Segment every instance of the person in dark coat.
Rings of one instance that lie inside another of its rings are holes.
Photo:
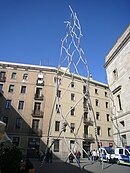
[[[28,173],[29,169],[34,169],[34,167],[30,160],[28,159],[26,159],[25,162],[25,173]]]

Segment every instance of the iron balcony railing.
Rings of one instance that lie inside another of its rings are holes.
[[[93,122],[91,118],[89,117],[90,118],[85,118],[84,116],[83,122],[87,125],[93,126]]]
[[[32,111],[32,116],[35,117],[43,118],[43,113],[44,115],[43,111],[33,110]]]
[[[36,81],[36,85],[40,86],[44,86],[44,81],[38,80]]]
[[[37,100],[43,100],[43,93],[42,95],[38,94],[35,94],[34,99]]]
[[[29,134],[31,135],[42,136],[42,130],[38,128],[39,129],[35,128],[33,128],[29,130]]]
[[[92,134],[88,134],[84,133],[83,136],[84,140],[90,141],[93,142],[95,141],[95,139]]]

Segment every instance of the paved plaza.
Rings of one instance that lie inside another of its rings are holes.
[[[114,164],[110,164],[106,163],[103,162],[103,170],[102,168],[102,164],[99,162],[98,161],[92,164],[89,160],[81,160],[81,170],[76,163],[66,163],[60,160],[55,160],[51,163],[43,163],[42,167],[39,166],[39,162],[37,160],[33,159],[30,161],[32,161],[36,169],[36,173],[130,173],[130,166],[126,166]]]

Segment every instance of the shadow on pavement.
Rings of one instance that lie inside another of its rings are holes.
[[[85,173],[92,173],[91,171],[85,170],[81,165],[81,168],[79,168],[76,164],[76,163],[71,164],[67,163],[64,162],[58,159],[56,160],[55,160],[51,163],[43,163],[42,167],[38,166],[41,164],[38,161],[34,160],[32,160],[33,163],[36,169],[36,173],[82,173],[80,172]]]

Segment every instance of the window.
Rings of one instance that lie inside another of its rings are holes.
[[[87,119],[88,117],[88,112],[84,112],[84,119]]]
[[[59,152],[59,139],[55,139],[54,142],[54,152]]]
[[[83,88],[83,93],[85,94],[87,91],[87,86],[84,85]]]
[[[122,110],[121,101],[120,95],[117,95],[118,105],[119,110]]]
[[[109,109],[109,103],[107,102],[105,104],[107,109],[108,107]]]
[[[16,79],[16,72],[12,72],[11,79]]]
[[[99,102],[97,98],[95,101],[96,106],[99,106]]]
[[[55,131],[59,131],[60,127],[60,121],[56,121],[55,124]]]
[[[57,83],[58,85],[61,84],[61,78],[58,78],[56,75],[54,78],[54,83]]]
[[[16,118],[16,122],[15,127],[16,129],[20,129],[21,128],[21,124],[22,120],[21,118]]]
[[[3,84],[0,84],[0,93],[1,93],[3,88]]]
[[[38,77],[37,82],[37,84],[43,86],[44,85],[44,81],[43,77]]]
[[[107,114],[106,113],[107,121],[110,121],[110,116],[111,115]]]
[[[127,139],[126,134],[122,135],[121,134],[123,145],[126,146],[127,144]]]
[[[119,154],[123,154],[123,149],[119,149]]]
[[[35,112],[40,112],[41,107],[41,103],[37,102],[35,102],[34,109]]]
[[[113,77],[114,81],[117,80],[118,76],[118,73],[116,68],[114,71],[113,69]]]
[[[1,81],[5,81],[6,77],[5,76],[6,72],[2,71],[0,71],[0,79]]]
[[[87,134],[88,136],[89,130],[87,125],[86,125],[84,125],[84,134]]]
[[[71,114],[72,116],[75,115],[75,108],[72,108],[71,106]]]
[[[13,93],[14,89],[14,85],[10,85],[9,88],[8,92]]]
[[[70,126],[70,132],[73,133],[75,129],[75,123],[71,123]]]
[[[19,101],[18,109],[23,109],[24,103],[24,101]]]
[[[73,93],[71,93],[71,101],[74,101],[75,99],[75,94]]]
[[[98,94],[98,89],[95,89],[95,94]]]
[[[108,128],[108,136],[111,136],[111,128]]]
[[[13,137],[12,143],[17,146],[19,146],[19,144],[20,138],[18,137]]]
[[[42,97],[42,88],[36,88],[36,96],[37,98]]]
[[[125,149],[125,154],[126,156],[130,156],[129,152],[126,150]]]
[[[100,120],[100,113],[98,112],[96,112],[96,119],[99,120]]]
[[[32,128],[34,129],[38,129],[39,127],[39,120],[37,119],[33,119],[32,124]]]
[[[74,88],[75,86],[74,82],[71,82],[71,87]]]
[[[61,90],[58,90],[57,93],[57,97],[59,97],[60,99],[61,95]]]
[[[105,93],[105,97],[108,97],[108,93],[106,91]]]
[[[59,113],[60,113],[60,111],[61,105],[56,104],[56,112]]]
[[[74,140],[70,140],[70,149],[72,149],[73,151],[75,142]]]
[[[22,94],[26,93],[26,86],[21,86],[21,92]]]
[[[86,108],[87,108],[87,101],[88,101],[84,96],[83,103],[83,107]]]
[[[8,118],[9,117],[5,116],[3,117],[3,121],[6,125],[7,127],[8,123]]]
[[[10,109],[11,107],[11,100],[6,100],[6,104],[5,107],[6,109]]]
[[[125,127],[125,125],[124,121],[120,121],[121,126],[124,127]]]
[[[101,136],[101,127],[99,125],[97,128],[97,135]]]
[[[28,79],[28,74],[24,73],[26,74],[23,74],[23,81],[27,81]]]

